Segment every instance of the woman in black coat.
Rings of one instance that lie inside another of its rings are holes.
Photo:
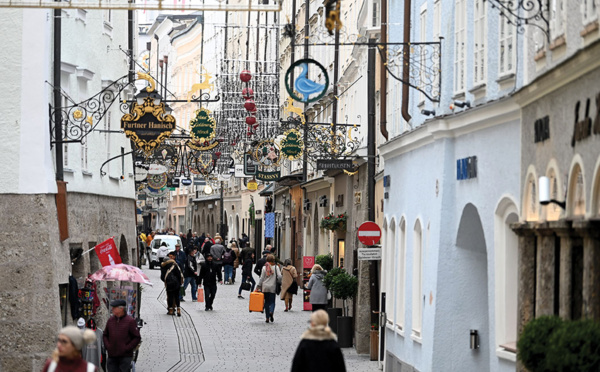
[[[250,255],[246,256],[245,260],[242,266],[242,280],[239,288],[238,295],[238,299],[243,299],[242,292],[242,285],[248,281],[252,283],[251,288],[251,292],[254,290],[256,283],[252,276],[252,269],[254,258],[254,251]]]
[[[310,328],[303,334],[293,359],[291,371],[294,372],[317,371],[342,372],[346,371],[345,364],[342,352],[337,342],[337,337],[328,326],[329,318],[327,312],[323,310],[317,310],[311,314],[310,321]]]

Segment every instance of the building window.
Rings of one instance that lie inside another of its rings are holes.
[[[510,20],[505,16],[499,15],[500,19],[499,48],[499,74],[502,76],[510,73],[514,73],[515,69],[515,51],[516,39],[515,26],[509,23]]]
[[[422,324],[422,312],[423,308],[422,291],[422,260],[423,240],[423,236],[421,224],[419,220],[416,221],[414,229],[413,252],[413,267],[412,290],[412,334],[416,337],[421,338]]]
[[[396,302],[395,311],[395,319],[396,325],[399,330],[404,330],[405,306],[405,266],[406,244],[406,223],[404,219],[402,219],[399,226],[399,239],[397,244],[398,248],[397,249],[396,272],[397,276],[396,281],[396,294],[395,298]]]
[[[372,27],[380,27],[380,0],[373,0],[372,5],[373,3],[372,12]]]
[[[583,24],[586,25],[598,19],[597,9],[596,2],[598,0],[582,0],[581,5],[582,16]]]
[[[550,21],[550,32],[552,40],[564,35],[564,28],[565,24],[564,20],[565,14],[565,0],[551,0],[551,7],[550,12],[551,16]]]
[[[496,341],[497,355],[512,360],[516,357],[516,352],[518,304],[518,238],[509,226],[513,223],[517,223],[519,219],[517,207],[508,197],[500,202],[495,215],[495,231],[494,235],[495,243],[495,263],[496,277],[495,292],[496,314]]]
[[[474,81],[474,85],[485,83],[486,73],[486,39],[487,35],[486,18],[486,8],[484,0],[475,0],[474,5]]]
[[[395,270],[394,268],[395,246],[395,239],[394,218],[389,226],[385,226],[385,243],[384,250],[385,248],[384,267],[384,290],[386,294],[386,302],[393,306],[394,302],[394,274]],[[393,321],[394,311],[386,311],[386,323],[393,326]]]
[[[466,0],[456,0],[455,13],[455,46],[454,54],[454,93],[458,94],[463,92],[465,88],[465,67],[466,45]]]

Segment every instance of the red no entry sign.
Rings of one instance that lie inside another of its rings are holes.
[[[358,237],[359,241],[368,246],[374,245],[378,243],[381,238],[381,229],[377,224],[373,222],[367,221],[360,225],[358,232]]]

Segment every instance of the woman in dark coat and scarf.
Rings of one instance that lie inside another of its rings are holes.
[[[322,310],[317,310],[311,314],[310,321],[310,326],[308,330],[304,332],[293,359],[291,372],[322,371],[335,372],[346,372],[344,358],[342,352],[337,342],[337,337],[328,326],[329,317],[326,311]]]

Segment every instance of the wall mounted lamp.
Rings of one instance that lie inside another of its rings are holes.
[[[478,331],[476,330],[471,329],[470,332],[470,349],[474,350],[479,349],[480,345],[479,344],[479,340]]]
[[[461,108],[464,108],[465,106],[470,108],[471,106],[470,101],[454,101],[454,106]]]
[[[563,210],[566,209],[566,201],[558,201],[554,199],[551,199],[550,194],[550,178],[543,176],[539,178],[539,200],[540,204],[545,205],[549,205],[547,204],[553,203],[561,207]]]
[[[435,110],[429,110],[423,109],[422,111],[421,109],[421,114],[428,116],[435,116]]]

